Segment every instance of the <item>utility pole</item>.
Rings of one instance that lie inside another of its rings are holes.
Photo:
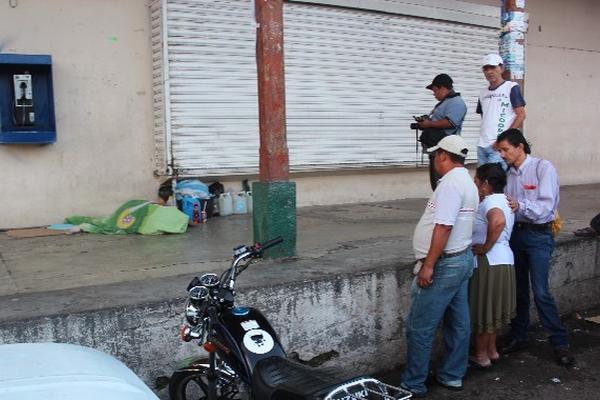
[[[524,92],[525,76],[525,38],[528,28],[528,15],[525,11],[525,4],[526,0],[502,0],[501,23],[500,54],[505,63],[505,75],[503,79],[515,81],[520,85],[522,91]]]
[[[255,241],[262,242],[282,235],[284,243],[267,251],[267,256],[272,258],[296,255],[296,190],[295,183],[289,181],[289,161],[286,132],[285,89],[283,37],[283,0],[255,0],[256,36],[256,56],[258,79],[259,126],[260,136],[259,161],[259,173],[260,181],[253,183],[253,224]]]

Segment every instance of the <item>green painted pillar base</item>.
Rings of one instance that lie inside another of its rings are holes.
[[[296,252],[297,224],[296,223],[296,187],[295,182],[284,181],[280,182],[254,182],[252,186],[254,242],[264,242],[274,238],[280,236],[284,239],[283,243],[273,247],[265,252],[265,258],[276,258],[294,256]]]

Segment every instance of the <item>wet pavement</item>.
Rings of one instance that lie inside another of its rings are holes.
[[[185,234],[152,236],[132,235],[105,235],[83,234],[15,239],[10,237],[4,232],[0,232],[0,297],[150,280],[223,269],[227,267],[233,246],[252,241],[252,215],[234,215],[209,219],[208,223],[189,228]],[[414,260],[412,252],[412,233],[425,207],[426,199],[404,199],[395,201],[303,207],[297,210],[297,255],[286,262],[311,264],[326,257],[340,269],[349,268],[348,259],[363,259],[354,268],[363,269],[384,259],[407,264]],[[560,209],[564,227],[556,242],[574,239],[572,230],[589,226],[590,219],[600,211],[600,184],[561,187]],[[294,280],[293,272],[274,279]],[[332,272],[326,268],[319,268],[321,274]]]

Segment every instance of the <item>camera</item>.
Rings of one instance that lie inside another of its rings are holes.
[[[420,129],[418,122],[419,122],[429,119],[429,115],[424,114],[426,115],[417,116],[413,116],[414,120],[417,121],[416,123],[411,123],[410,125],[410,129],[412,130],[416,130]]]

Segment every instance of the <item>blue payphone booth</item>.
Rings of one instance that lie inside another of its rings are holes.
[[[56,134],[52,79],[52,66],[51,55],[0,54],[0,144],[9,144],[13,143],[26,144],[47,144],[56,142]]]

